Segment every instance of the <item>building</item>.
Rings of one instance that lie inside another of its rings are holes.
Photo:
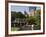
[[[29,13],[28,11],[29,16],[34,16],[35,15],[36,7],[29,7]]]

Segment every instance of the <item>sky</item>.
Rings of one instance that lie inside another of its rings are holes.
[[[24,13],[24,11],[29,12],[29,7],[27,6],[13,6],[12,4],[11,9],[11,11],[21,12]]]
[[[22,12],[24,15],[24,11],[29,12],[29,7],[30,6],[19,6],[11,5],[11,11]],[[30,7],[31,9],[30,10],[36,8],[36,7],[33,7],[32,9],[32,6]],[[36,9],[40,9],[40,7],[37,7],[38,8]]]

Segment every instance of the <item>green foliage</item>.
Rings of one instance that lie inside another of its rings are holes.
[[[40,28],[41,24],[40,26],[41,22],[41,14],[40,10],[37,10],[37,13],[35,15],[36,19],[35,17],[36,21],[35,22],[37,26],[34,27],[34,30],[40,29],[41,27]]]
[[[20,12],[11,12],[11,21],[14,21],[16,17],[17,18],[26,18],[25,15]]]
[[[20,12],[10,12],[12,13],[12,17],[13,16],[16,18],[25,18],[25,15]],[[14,13],[14,14],[13,15],[13,13]]]
[[[30,16],[28,22],[30,25],[35,24],[37,24],[35,22],[36,20],[34,16]]]
[[[25,14],[22,14],[22,12],[12,12],[11,15],[12,16],[11,19],[12,21],[15,20],[15,18],[20,18],[20,19],[22,18],[22,19],[25,18],[25,19],[29,25],[31,25],[34,24],[34,29],[38,30],[37,29],[40,29],[40,24],[41,24],[41,13],[40,12],[41,10],[36,10],[36,12],[34,16],[30,16],[27,14],[27,12],[25,12]],[[18,27],[20,27],[20,25],[19,24],[17,24]],[[26,14],[27,16],[25,16]],[[35,26],[36,24],[37,26]],[[27,19],[27,20],[26,19]]]
[[[12,32],[17,31],[20,29],[16,27],[11,27],[11,31],[14,31]]]
[[[41,15],[40,10],[37,10],[35,16],[30,16],[28,19],[29,26],[30,25],[34,24],[34,30],[37,30],[41,28],[40,25],[41,27],[40,23],[41,25]],[[36,26],[35,27],[35,25],[36,25]]]
[[[40,13],[41,15],[40,10],[37,10],[36,17],[36,21],[37,25],[40,25],[41,21],[41,17]]]

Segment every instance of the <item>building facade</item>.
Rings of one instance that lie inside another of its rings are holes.
[[[29,16],[34,16],[35,15],[36,7],[29,7],[29,13],[28,11]]]

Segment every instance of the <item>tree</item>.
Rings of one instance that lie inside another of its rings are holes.
[[[30,16],[28,20],[29,25],[33,25],[32,24],[36,25],[35,20],[36,22],[35,16]]]
[[[41,10],[37,10],[37,13],[35,14],[36,20],[37,25],[40,25],[41,21]]]
[[[37,10],[35,16],[36,21],[35,22],[37,26],[36,26],[33,28],[37,30],[41,28],[40,25],[41,27],[40,23],[41,25],[41,10]]]
[[[11,12],[11,16],[13,16],[15,18],[26,18],[24,14],[21,13],[23,12]]]
[[[14,21],[15,19],[15,17],[13,16],[11,16],[11,21]]]
[[[16,17],[19,18],[26,18],[24,14],[21,13],[23,12],[17,12],[17,13]]]
[[[11,21],[14,21],[15,20],[15,16],[16,12],[11,11]]]

